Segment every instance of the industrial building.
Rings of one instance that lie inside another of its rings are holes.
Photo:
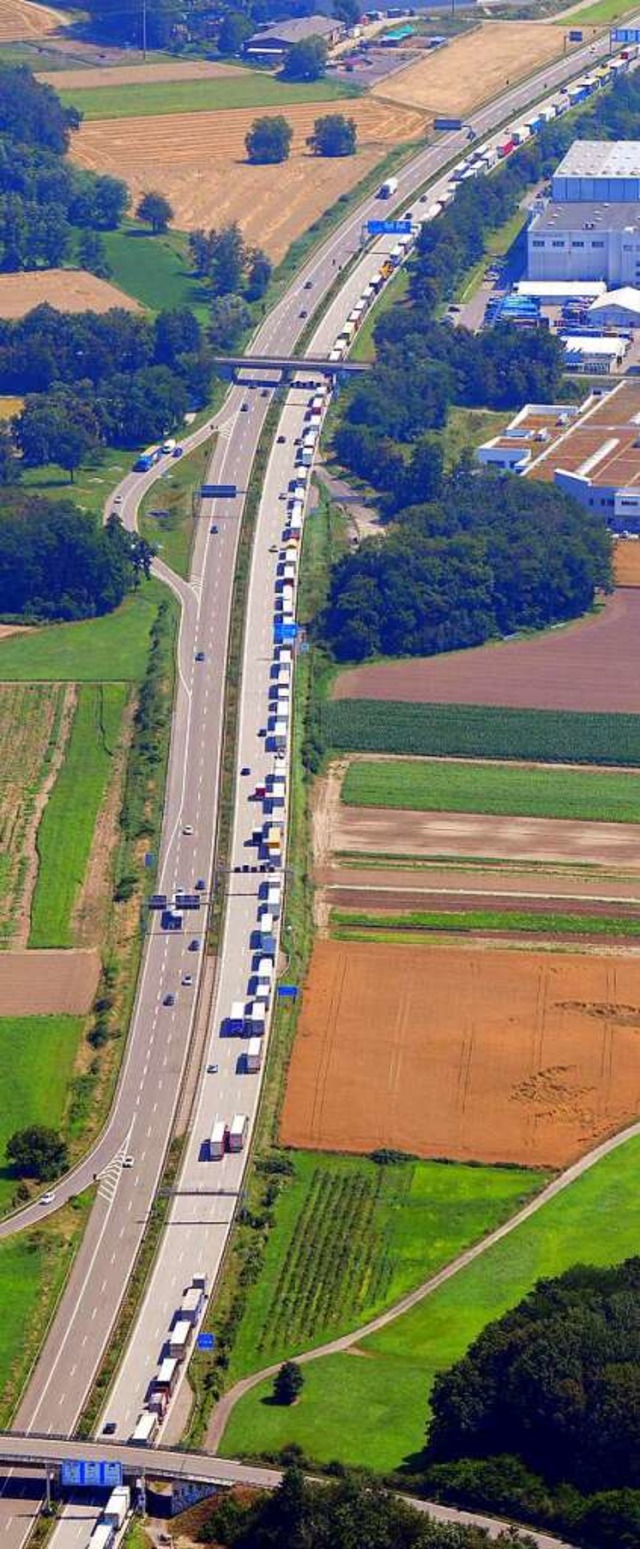
[[[606,292],[592,301],[588,310],[589,321],[606,327],[623,328],[640,328],[640,289],[630,286]]]
[[[335,19],[324,15],[316,14],[309,16],[296,18],[263,28],[251,36],[245,46],[245,53],[251,56],[278,60],[286,56],[293,46],[312,37],[320,37],[330,46],[341,38],[345,31],[344,25]]]
[[[610,288],[640,285],[640,142],[574,141],[552,177],[552,199],[534,207],[528,230],[528,280],[533,281],[605,281]]]
[[[596,389],[582,405],[526,405],[502,434],[477,449],[476,458],[482,464],[502,471],[554,482],[584,506],[602,513],[611,529],[616,532],[640,533],[640,381],[627,380],[605,393]]]

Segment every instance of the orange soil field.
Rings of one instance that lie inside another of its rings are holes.
[[[614,560],[614,574],[617,585],[621,587],[630,586],[640,586],[640,541],[628,540],[620,540],[615,543],[613,554]]]
[[[282,1143],[308,1148],[364,1153],[385,1145],[421,1156],[562,1167],[637,1116],[640,1105],[640,956],[519,951],[515,949],[346,943],[322,940],[314,947],[289,1074],[281,1126]]]
[[[94,67],[37,73],[37,79],[59,90],[72,90],[116,86],[132,84],[141,85],[153,82],[166,82],[197,79],[206,79],[248,75],[252,73],[241,66],[194,59],[193,60],[134,65],[129,64],[109,67]]]
[[[490,98],[509,81],[513,83],[528,76],[540,65],[562,55],[564,38],[555,23],[489,21],[457,38],[447,46],[425,56],[373,88],[372,97],[419,108],[431,113],[449,112],[465,113]],[[584,37],[596,30],[584,28]]]
[[[57,30],[68,22],[68,17],[62,12],[47,6],[31,3],[26,0],[0,0],[0,43],[19,41],[35,41]]]
[[[37,1015],[69,1014],[83,1015],[89,1012],[97,990],[100,972],[100,953],[95,949],[79,950],[15,951],[0,954],[0,1004],[3,1016],[15,1017]]]
[[[246,161],[245,136],[256,115],[278,114],[281,109],[237,109],[84,123],[73,140],[72,158],[83,167],[124,177],[135,200],[148,188],[162,188],[174,208],[176,226],[185,230],[238,221],[246,237],[260,244],[276,261],[283,256],[291,242],[370,170],[394,144],[419,138],[428,122],[421,112],[365,99],[348,101],[348,114],[358,120],[359,150],[355,157],[334,159],[310,157],[304,143],[312,132],[315,118],[335,109],[335,104],[289,104],[284,111],[295,132],[290,160],[278,166],[253,166]]]
[[[114,285],[85,271],[52,269],[45,271],[36,271],[0,275],[0,317],[9,319],[21,317],[34,308],[46,302],[61,311],[73,313],[88,310],[101,313],[115,307],[140,310],[139,304]]]

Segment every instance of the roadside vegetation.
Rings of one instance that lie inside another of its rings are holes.
[[[83,1233],[93,1196],[93,1190],[87,1190],[37,1227],[0,1244],[0,1305],[3,1309],[0,1324],[0,1424],[5,1428],[11,1424],[19,1398],[41,1347]]]
[[[348,699],[323,702],[320,717],[324,744],[327,749],[373,752],[548,762],[632,766],[640,766],[640,717],[632,715],[500,708],[479,706],[427,704],[384,700]]]
[[[124,684],[95,684],[81,686],[64,759],[43,814],[37,834],[38,874],[32,902],[29,943],[31,947],[70,947],[73,943],[72,915],[85,876],[97,819],[113,774],[128,691]]]
[[[0,783],[0,833],[11,838],[0,847],[0,950],[9,945],[17,927],[27,879],[28,862],[26,848],[35,818],[36,803],[50,774],[52,761],[57,754],[63,734],[63,715],[66,692],[62,684],[22,685],[1,684],[0,689],[0,738],[3,750],[3,765]]]
[[[5,682],[138,682],[145,671],[151,633],[161,603],[166,596],[166,590],[157,580],[146,581],[111,614],[93,620],[54,624],[10,636],[0,641],[0,679]]]
[[[213,434],[192,451],[171,462],[162,478],[156,482],[143,498],[138,513],[139,530],[148,543],[157,550],[166,564],[184,579],[189,575],[191,553],[200,507],[199,492],[218,438]]]
[[[358,1345],[362,1357],[346,1353],[306,1364],[304,1394],[293,1408],[285,1409],[269,1404],[270,1383],[260,1384],[239,1401],[230,1418],[219,1449],[223,1456],[272,1455],[295,1442],[309,1459],[325,1463],[334,1459],[386,1473],[400,1469],[420,1470],[430,1391],[435,1375],[460,1358],[483,1328],[516,1304],[542,1278],[560,1273],[576,1263],[615,1264],[636,1251],[639,1220],[636,1181],[640,1155],[640,1140],[633,1139],[620,1146],[522,1225],[410,1311]]]
[[[531,766],[519,767],[487,763],[436,761],[414,762],[391,760],[378,763],[359,760],[350,763],[341,788],[341,801],[355,806],[377,806],[399,810],[440,811],[514,815],[571,820],[636,823],[640,820],[640,786],[637,775]]]

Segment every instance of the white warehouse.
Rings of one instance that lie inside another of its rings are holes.
[[[584,140],[574,142],[552,177],[552,198],[544,204],[535,206],[528,230],[528,280],[533,281],[605,281],[608,287],[637,286],[640,282],[640,141],[601,142]]]
[[[575,140],[552,177],[552,198],[555,202],[578,203],[610,202],[625,203],[640,201],[640,142],[632,141],[613,142],[586,140]]]

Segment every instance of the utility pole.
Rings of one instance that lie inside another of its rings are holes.
[[[147,48],[147,0],[142,0],[142,47],[143,59],[146,60]]]

